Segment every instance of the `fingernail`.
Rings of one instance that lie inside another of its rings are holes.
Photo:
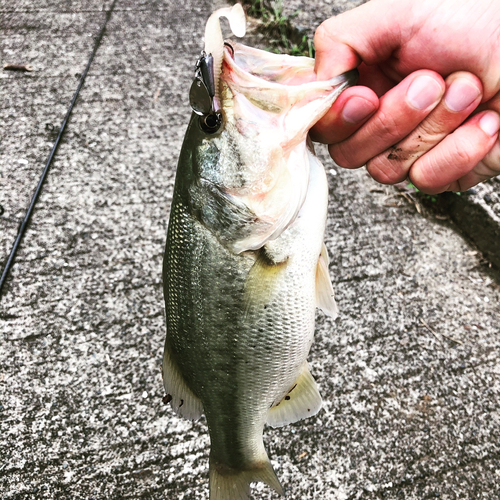
[[[407,98],[410,104],[417,109],[423,110],[435,103],[441,98],[442,92],[442,87],[432,78],[428,76],[419,76],[412,82],[407,91]]]
[[[353,124],[360,122],[371,114],[376,108],[374,104],[361,97],[353,97],[348,100],[343,109],[342,114],[343,121]]]
[[[480,89],[467,79],[461,78],[452,82],[451,86],[447,89],[444,100],[447,106],[450,110],[455,112],[462,111],[472,104],[480,95]]]
[[[480,128],[487,134],[490,136],[496,135],[500,128],[500,119],[499,115],[495,112],[486,112],[480,120],[479,123]]]

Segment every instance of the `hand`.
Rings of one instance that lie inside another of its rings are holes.
[[[356,168],[366,164],[368,172],[379,182],[390,184],[409,178],[416,187],[429,194],[450,190],[461,191],[500,173],[500,144],[498,140],[500,123],[500,3],[487,0],[372,0],[366,4],[326,21],[318,28],[315,38],[317,76],[321,81],[358,66],[360,71],[360,85],[344,91],[326,115],[316,124],[311,133],[313,140],[329,144],[330,155],[341,167]]]

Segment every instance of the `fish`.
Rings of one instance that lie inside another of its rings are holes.
[[[264,426],[279,427],[316,414],[321,406],[321,397],[307,361],[314,334],[316,306],[334,318],[338,313],[328,269],[328,253],[323,241],[327,215],[328,189],[325,170],[316,156],[307,131],[326,113],[341,92],[356,81],[353,71],[326,81],[316,81],[313,59],[272,53],[222,39],[219,17],[227,17],[233,34],[239,38],[245,34],[245,14],[240,4],[215,11],[206,23],[205,49],[197,63],[189,96],[193,111],[180,152],[168,226],[163,268],[163,280],[167,328],[162,369],[166,400],[177,415],[197,421],[204,413],[210,437],[209,473],[209,500],[248,500],[251,482],[264,482],[282,496],[285,492],[273,469],[263,442]]]

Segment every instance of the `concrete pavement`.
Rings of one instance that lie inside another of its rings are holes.
[[[82,499],[207,499],[209,438],[204,420],[194,423],[177,419],[161,400],[163,393],[159,369],[165,332],[161,285],[161,262],[176,162],[189,115],[188,92],[205,22],[214,5],[208,1],[163,2],[118,0],[0,303],[0,491],[3,499],[61,498]],[[289,499],[492,499],[500,496],[500,280],[495,270],[484,266],[480,253],[457,233],[450,221],[423,217],[393,189],[376,185],[363,171],[343,172],[323,157],[330,183],[330,212],[326,239],[331,259],[330,270],[341,313],[335,323],[320,314],[310,362],[325,402],[323,410],[315,417],[284,428],[265,430],[265,443]],[[78,81],[110,3],[57,1],[33,4],[8,0],[0,6],[1,62],[32,64],[33,73],[1,73],[0,86],[0,205],[0,262],[5,259],[30,196]],[[260,484],[253,489],[255,499],[278,498]]]

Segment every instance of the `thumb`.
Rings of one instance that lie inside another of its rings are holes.
[[[386,60],[401,44],[401,28],[398,24],[398,2],[391,0],[372,0],[367,3],[340,15],[331,18],[323,22],[316,31],[314,41],[316,55],[315,70],[318,80],[325,80],[357,67],[362,61],[369,65]]]

